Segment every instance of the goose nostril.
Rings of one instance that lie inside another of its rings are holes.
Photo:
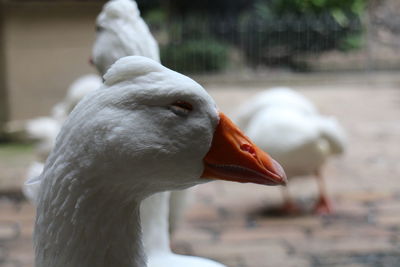
[[[249,153],[254,157],[256,157],[256,152],[253,146],[248,144],[242,144],[240,147],[241,150]]]

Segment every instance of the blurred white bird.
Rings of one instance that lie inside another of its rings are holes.
[[[335,118],[319,115],[314,105],[302,95],[288,88],[273,88],[256,95],[240,108],[237,117],[237,123],[254,142],[261,148],[266,150],[282,164],[289,179],[299,176],[314,175],[318,178],[319,197],[314,209],[318,213],[328,213],[332,211],[331,203],[328,199],[321,169],[329,157],[343,153],[346,145],[346,139],[344,131]],[[285,201],[283,210],[293,214],[301,211],[290,198],[287,188],[283,189]]]
[[[125,56],[134,55],[138,55],[150,58],[156,61],[160,62],[159,49],[156,41],[150,32],[148,27],[141,17],[140,12],[135,1],[131,0],[113,0],[106,3],[103,8],[96,21],[97,30],[96,39],[93,48],[91,61],[103,76],[110,66],[117,60]]]

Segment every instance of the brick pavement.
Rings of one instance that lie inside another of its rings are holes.
[[[324,172],[327,177],[329,194],[334,199],[335,213],[329,216],[315,216],[307,212],[303,216],[287,217],[278,216],[271,211],[281,203],[281,199],[279,189],[252,185],[243,185],[223,182],[209,183],[192,189],[195,199],[187,214],[185,222],[173,238],[172,244],[175,251],[184,254],[197,255],[215,259],[231,267],[317,267],[321,266],[354,267],[393,267],[400,266],[400,166],[400,92],[397,88],[400,83],[372,83],[355,81],[337,86],[326,85],[321,87],[301,85],[297,86],[299,90],[312,99],[324,113],[338,116],[349,133],[349,149],[345,157],[330,161]],[[32,206],[26,203],[17,204],[4,199],[0,201],[0,267],[18,266],[25,267],[32,266],[31,232],[34,213]],[[210,91],[224,111],[231,115],[240,100],[257,92],[262,87],[241,91],[239,87],[230,86],[222,89],[220,85],[209,84]],[[316,196],[316,187],[313,179],[297,179],[290,184],[290,189],[305,211],[309,210]]]

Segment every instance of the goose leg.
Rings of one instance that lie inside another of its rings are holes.
[[[319,214],[328,214],[332,213],[332,205],[330,201],[327,196],[326,185],[322,174],[320,169],[316,171],[316,177],[318,185],[319,194],[319,198],[314,208],[314,213]]]
[[[283,214],[294,215],[300,214],[301,210],[298,205],[296,205],[290,195],[290,193],[287,187],[282,187],[282,190],[281,190],[284,202],[283,207],[282,205],[281,211]]]

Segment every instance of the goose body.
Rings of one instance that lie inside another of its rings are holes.
[[[34,237],[36,267],[68,267],[72,266],[89,267],[147,267],[141,237],[140,202],[154,193],[167,190],[178,190],[216,179],[272,185],[285,183],[285,176],[280,166],[266,154],[260,150],[246,137],[221,113],[217,110],[214,102],[202,87],[187,77],[172,71],[149,59],[141,57],[126,57],[116,62],[105,76],[105,86],[88,95],[76,106],[63,126],[52,151],[39,178],[40,182]]]
[[[335,118],[324,116],[319,114],[313,104],[303,96],[294,91],[287,88],[277,88],[263,92],[248,103],[241,109],[241,114],[237,117],[242,119],[241,123],[245,132],[257,145],[263,149],[268,149],[269,153],[280,162],[285,169],[289,179],[302,176],[311,175],[317,175],[319,184],[320,196],[317,204],[315,208],[317,212],[330,212],[331,208],[325,192],[325,187],[322,181],[321,169],[326,161],[332,156],[341,154],[344,151],[346,142],[344,131]],[[289,198],[287,191],[285,194],[286,200],[285,207],[288,207],[290,213],[292,209],[298,210]],[[255,106],[251,105],[255,100]],[[253,108],[252,112],[249,111]]]

